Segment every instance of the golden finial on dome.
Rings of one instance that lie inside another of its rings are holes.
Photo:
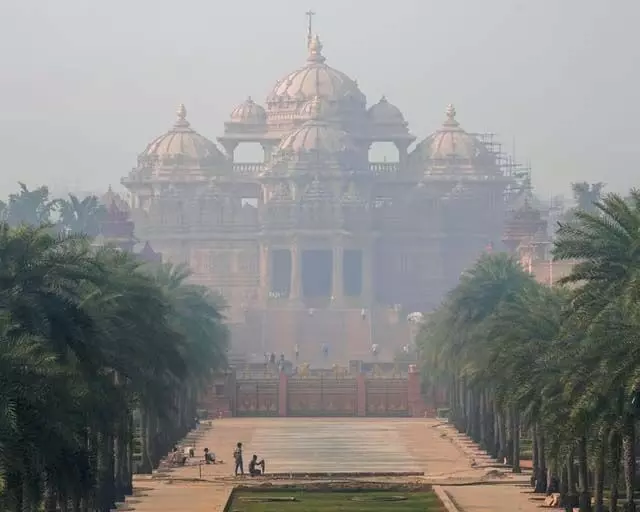
[[[176,113],[177,119],[174,125],[176,127],[181,127],[185,128],[189,126],[189,122],[186,120],[187,112],[185,105],[181,103],[178,107]]]
[[[444,124],[447,126],[457,127],[459,124],[456,118],[457,113],[455,108],[453,104],[449,104],[446,109],[445,113],[447,118]]]
[[[310,42],[309,47],[309,54],[308,61],[313,62],[324,62],[325,59],[322,53],[323,46],[320,39],[317,34]]]
[[[451,121],[455,121],[456,114],[456,110],[453,104],[448,104],[448,105],[445,112],[448,120]]]

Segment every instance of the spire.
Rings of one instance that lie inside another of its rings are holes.
[[[311,45],[313,37],[312,27],[313,17],[317,14],[312,10],[310,9],[305,13],[308,19],[307,41],[307,47],[309,48]]]
[[[178,107],[176,112],[177,118],[174,124],[174,128],[187,128],[191,125],[186,119],[187,114],[187,110],[184,104],[180,104]]]

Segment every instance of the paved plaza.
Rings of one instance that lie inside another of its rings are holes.
[[[233,476],[232,452],[237,441],[245,444],[245,467],[254,452],[267,461],[267,473],[424,472],[422,477],[384,477],[383,481],[417,481],[441,486],[462,512],[535,512],[540,503],[531,500],[524,485],[529,475],[514,476],[500,470],[500,478],[488,476],[492,462],[465,438],[451,428],[434,420],[422,419],[360,418],[311,419],[307,418],[234,418],[214,421],[211,429],[201,426],[200,431],[189,436],[188,444],[196,447],[197,459],[189,461],[187,466],[173,469],[168,473],[135,477],[135,496],[127,501],[128,510],[139,512],[222,512],[232,488],[240,484],[262,484],[264,480]],[[225,462],[215,465],[201,465],[200,458],[205,446]]]
[[[325,420],[306,419],[289,422],[275,422],[271,425],[267,424],[256,429],[245,449],[247,461],[253,452],[266,460],[269,473],[336,472],[417,472],[422,470],[420,465],[408,451],[405,443],[398,432],[398,426],[388,422]]]

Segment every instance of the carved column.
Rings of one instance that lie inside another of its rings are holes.
[[[260,284],[260,299],[264,304],[268,299],[271,285],[270,280],[270,248],[268,242],[260,242],[259,264]]]
[[[364,245],[362,253],[362,299],[365,304],[371,304],[373,297],[373,248],[369,245]]]
[[[343,247],[339,245],[333,249],[333,265],[332,288],[332,294],[335,304],[340,304],[344,298],[343,275],[343,259],[344,251]]]
[[[301,271],[301,266],[300,262],[301,256],[297,241],[295,241],[291,246],[291,283],[290,298],[293,300],[300,300],[302,292],[301,287],[302,280]]]
[[[407,159],[408,149],[410,142],[403,140],[398,140],[394,142],[394,143],[398,151],[400,169],[404,169],[406,164]]]

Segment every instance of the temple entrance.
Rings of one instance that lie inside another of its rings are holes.
[[[330,298],[332,294],[333,262],[333,250],[306,250],[302,252],[301,266],[302,268],[302,287],[303,297],[311,299],[320,298]]]
[[[291,289],[291,275],[292,261],[291,252],[285,248],[278,250],[274,250],[271,255],[271,269],[270,298],[285,298],[289,297]]]
[[[345,250],[343,257],[343,287],[345,296],[350,297],[359,297],[362,293],[362,264],[363,258],[361,250]]]

